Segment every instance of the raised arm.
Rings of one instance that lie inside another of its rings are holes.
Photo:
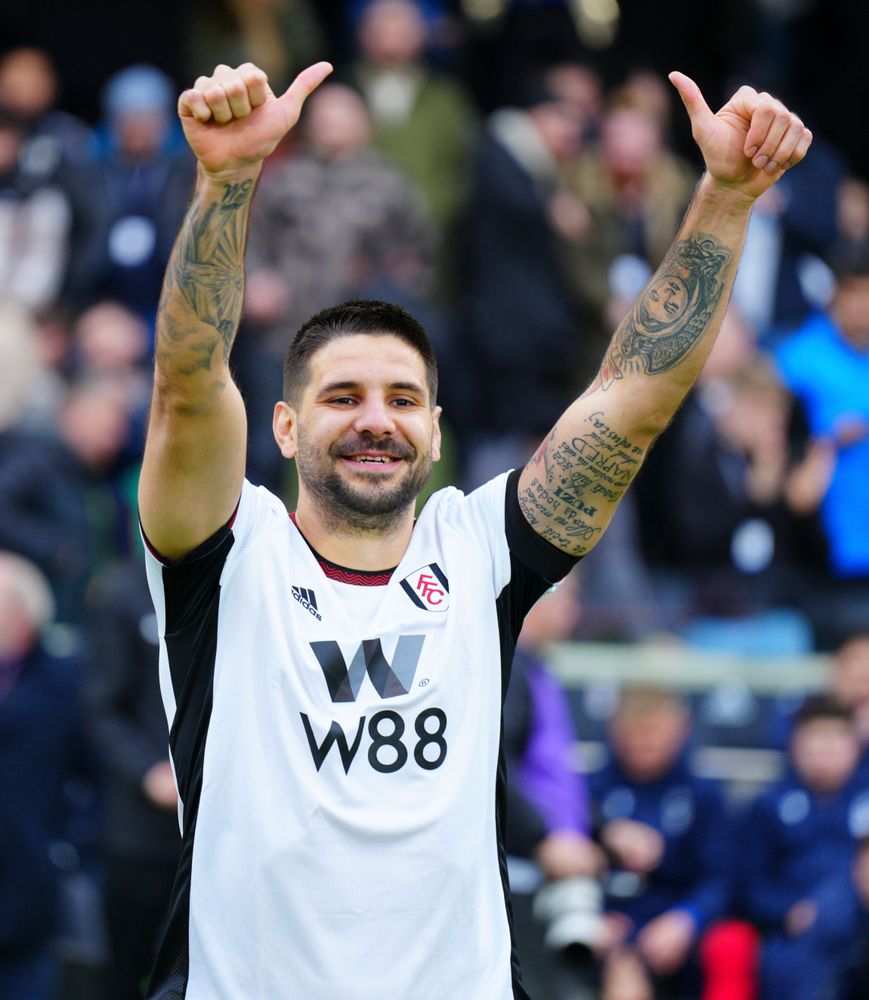
[[[186,138],[199,162],[196,189],[168,264],[157,319],[154,388],[139,493],[140,516],[147,538],[163,555],[176,559],[196,547],[230,519],[239,497],[245,469],[246,417],[241,396],[229,373],[228,360],[241,312],[244,284],[244,254],[250,204],[262,162],[298,119],[304,100],[332,70],[328,63],[319,63],[300,74],[282,97],[273,95],[264,73],[249,63],[235,69],[219,65],[212,77],[203,77],[180,96],[178,109]]]
[[[717,114],[711,112],[695,83],[678,72],[670,75],[688,111],[694,135],[707,167],[676,240],[654,276],[614,335],[594,383],[565,412],[520,475],[519,499],[524,515],[537,532],[562,551],[584,555],[596,545],[655,438],[666,427],[701,370],[720,327],[735,276],[753,201],[806,155],[812,136],[797,117],[768,95],[743,86]]]

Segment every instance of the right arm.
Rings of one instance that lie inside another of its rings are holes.
[[[245,469],[246,417],[242,398],[231,377],[227,363],[241,313],[244,284],[244,252],[251,199],[262,162],[298,119],[304,100],[332,70],[322,62],[301,73],[283,97],[274,97],[262,72],[249,64],[238,68],[218,67],[213,77],[198,79],[195,87],[180,96],[179,112],[187,139],[199,162],[197,187],[170,259],[158,310],[153,397],[139,491],[140,516],[147,539],[163,555],[176,559],[197,547],[230,519],[240,494]]]

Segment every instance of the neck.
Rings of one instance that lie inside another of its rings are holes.
[[[377,571],[392,568],[400,562],[409,544],[414,522],[414,504],[398,512],[386,522],[382,514],[369,517],[357,514],[349,521],[333,508],[326,511],[312,498],[300,493],[294,520],[307,541],[319,555],[341,567],[366,571]]]

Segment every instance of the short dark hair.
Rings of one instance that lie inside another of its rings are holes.
[[[816,721],[840,721],[850,726],[853,722],[853,713],[848,707],[830,695],[826,694],[819,694],[808,698],[797,711],[794,723],[795,730]]]
[[[283,390],[285,402],[296,404],[308,380],[310,359],[320,348],[334,339],[361,334],[375,336],[392,335],[406,342],[420,354],[425,365],[427,382],[432,406],[436,403],[438,383],[437,361],[424,327],[402,307],[382,301],[357,299],[324,309],[303,324],[286,351],[283,368]]]

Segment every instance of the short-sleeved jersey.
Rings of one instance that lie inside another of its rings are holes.
[[[170,915],[148,997],[216,1000],[526,1000],[513,945],[502,833],[504,789],[501,708],[516,637],[527,609],[574,562],[535,535],[518,508],[515,471],[466,496],[454,489],[442,490],[425,503],[402,561],[391,573],[367,574],[337,569],[313,553],[278,497],[245,482],[236,516],[228,526],[179,563],[169,565],[148,554],[148,575],[161,632],[160,674],[179,795],[184,845]]]

